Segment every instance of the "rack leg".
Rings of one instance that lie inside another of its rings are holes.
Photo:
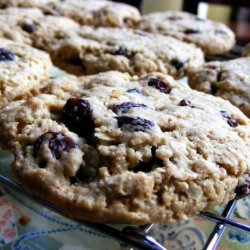
[[[224,232],[226,228],[226,225],[224,224],[217,223],[207,241],[203,249],[206,250],[211,250],[216,249]],[[222,214],[222,216],[228,219],[231,217],[235,209],[237,202],[236,198],[227,204]]]

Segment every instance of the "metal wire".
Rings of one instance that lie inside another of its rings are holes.
[[[226,228],[226,226],[225,224],[217,223],[209,237],[203,249],[205,250],[216,249],[224,232]],[[222,214],[222,216],[228,219],[231,217],[236,207],[237,201],[237,199],[234,199],[227,204]]]
[[[147,250],[166,250],[166,248],[159,244],[153,237],[149,236],[146,232],[150,229],[151,225],[146,227],[145,232],[134,227],[126,227],[122,230],[119,230],[113,227],[104,224],[92,223],[75,219],[71,219],[74,221],[82,225],[95,230],[99,232],[103,233],[121,242],[124,242],[130,245],[140,249]],[[36,196],[31,194],[23,189],[21,185],[8,178],[4,176],[0,175],[0,184],[6,187],[6,188],[10,188],[27,197],[32,200],[49,209],[63,216],[66,216],[62,212],[56,209],[51,203],[44,200]]]

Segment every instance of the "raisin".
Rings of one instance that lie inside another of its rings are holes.
[[[237,121],[230,116],[227,111],[220,111],[221,115],[225,118],[227,119],[227,124],[228,122],[229,126],[233,127],[237,127],[238,125]]]
[[[214,85],[211,86],[210,94],[215,95],[216,95],[217,91],[218,91],[218,87]]]
[[[184,63],[176,59],[174,59],[170,61],[170,64],[176,68],[177,72],[181,71],[182,67],[183,69]]]
[[[132,89],[129,89],[125,92],[131,93],[135,93],[143,95],[143,93],[139,90],[136,88]]]
[[[249,195],[250,193],[250,175],[247,179],[246,177],[245,183],[243,185],[236,187],[235,192],[237,194],[237,198],[243,198]]]
[[[166,94],[170,93],[171,90],[164,81],[157,79],[153,78],[149,78],[148,81],[148,86],[152,86],[155,87],[155,88],[160,90],[160,92],[162,92]]]
[[[77,144],[69,137],[61,133],[52,132],[48,132],[41,135],[41,136],[37,138],[33,146],[33,156],[35,159],[38,155],[38,153],[43,142],[44,143],[46,141],[48,142],[48,146],[51,151],[52,155],[57,159],[60,159],[62,151],[63,152],[64,151],[69,152],[71,148],[72,149],[77,147]],[[43,163],[43,167],[45,167]]]
[[[138,117],[119,116],[118,116],[116,118],[118,122],[118,127],[119,127],[123,130],[128,131],[137,132],[139,131],[146,132],[151,129],[155,126],[154,123],[148,120]]]
[[[236,120],[232,118],[228,118],[228,119],[227,123],[232,127],[237,127],[238,125],[237,121]]]
[[[13,61],[15,59],[15,55],[10,51],[6,49],[2,48],[0,48],[0,62]]]
[[[124,102],[124,103],[113,105],[112,110],[114,111],[112,112],[119,113],[127,113],[131,108],[140,107],[147,107],[146,105],[142,104],[135,103],[129,102]]]
[[[70,182],[71,184],[82,183],[88,183],[95,179],[97,175],[97,169],[92,168],[81,165],[79,169],[77,170],[76,175],[70,178]]]
[[[92,110],[88,101],[86,100],[81,99],[77,98],[70,98],[67,102],[63,108],[62,115],[62,122],[72,131],[76,133],[81,136],[85,136],[87,137],[93,135],[95,127],[94,124],[92,116]]]
[[[155,156],[157,148],[156,146],[152,146],[151,148],[151,152],[152,156]]]
[[[221,81],[222,73],[221,71],[217,73],[217,82]]]
[[[31,24],[25,23],[23,24],[22,25],[22,29],[25,31],[30,34],[36,30],[36,25],[32,23]]]
[[[187,106],[191,108],[195,108],[194,107],[191,103],[190,101],[186,100],[185,101],[184,99],[180,101],[179,105],[182,106]]]
[[[199,33],[199,31],[195,29],[190,29],[192,28],[184,30],[184,33],[189,35],[190,34],[195,34]]]
[[[133,172],[137,173],[138,172],[142,172],[146,173],[150,172],[154,169],[158,167],[163,167],[163,161],[155,156],[156,154],[157,147],[156,146],[152,146],[151,151],[152,156],[150,160],[147,162],[140,162],[139,165],[134,168],[133,167]]]
[[[129,52],[126,47],[120,46],[118,50],[116,51],[115,51],[114,55],[119,55],[124,56],[130,59],[134,56],[134,53],[133,52]]]
[[[127,52],[127,49],[124,47],[123,46],[119,47],[119,49],[114,53],[117,55],[121,55],[126,56]]]

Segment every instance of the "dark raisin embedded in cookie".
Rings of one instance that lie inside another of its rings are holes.
[[[44,143],[48,143],[48,146],[51,151],[52,155],[57,159],[60,159],[62,151],[70,152],[70,149],[77,148],[77,144],[69,137],[64,135],[65,134],[52,132],[48,132],[43,134],[38,138],[37,138],[33,146],[33,156],[35,159],[38,155],[38,153],[42,144]],[[43,164],[43,167],[46,167],[44,166],[46,163]]]
[[[116,55],[120,55],[125,56],[127,55],[127,49],[124,47],[123,46],[119,47],[119,48],[115,53]]]
[[[149,121],[149,120],[138,117],[119,116],[118,116],[116,118],[118,122],[118,127],[125,131],[129,131],[136,132],[140,131],[143,132],[147,132],[153,128],[155,126],[153,122]]]
[[[248,176],[245,180],[244,184],[240,185],[241,186],[236,187],[235,192],[237,194],[237,198],[242,199],[240,198],[244,198],[250,194],[250,176]]]
[[[222,73],[220,70],[217,74],[217,82],[221,81]]]
[[[118,50],[116,50],[114,54],[117,55],[124,56],[130,59],[131,58],[135,55],[134,54],[133,52],[129,52],[126,47],[122,46],[120,46]]]
[[[22,29],[28,33],[30,33],[30,34],[36,30],[36,25],[32,23],[23,23],[22,25]]]
[[[160,92],[162,92],[166,94],[170,93],[171,90],[164,81],[154,78],[149,78],[148,81],[148,86],[152,86],[155,87],[155,88],[160,90]]]
[[[112,109],[113,111],[114,112],[118,114],[119,113],[127,113],[131,108],[142,107],[144,108],[147,107],[146,105],[142,104],[135,103],[129,102],[123,102],[125,103],[117,104],[113,105]]]
[[[176,59],[174,59],[170,61],[170,64],[175,67],[177,72],[181,71],[182,67],[183,69],[184,63]]]
[[[70,182],[71,184],[84,183],[88,183],[92,181],[96,178],[97,174],[97,169],[81,165],[79,169],[77,170],[76,175],[70,178]]]
[[[227,121],[230,126],[233,127],[237,127],[238,125],[237,121],[236,120],[232,118],[228,118],[228,121]]]
[[[187,106],[191,108],[195,108],[194,107],[190,101],[184,99],[180,101],[179,105],[182,106]]]
[[[136,88],[132,89],[128,89],[126,92],[130,93],[134,93],[143,95],[143,93],[139,90]]]
[[[212,84],[211,86],[210,93],[210,94],[215,95],[216,95],[216,94],[219,89],[218,87]]]
[[[10,51],[6,49],[2,48],[0,48],[0,62],[13,61],[15,59],[15,55]]]
[[[152,146],[151,148],[151,152],[152,156],[155,156],[156,154],[157,147],[156,146]]]
[[[184,30],[184,33],[188,35],[191,34],[195,34],[199,33],[199,31],[195,29],[190,29],[192,28]]]
[[[230,116],[227,111],[220,111],[220,113],[223,117],[227,119],[227,124],[228,122],[229,126],[233,127],[237,127],[238,125],[237,121]]]
[[[72,131],[76,133],[81,136],[91,136],[94,132],[95,127],[94,124],[92,116],[92,110],[88,101],[86,100],[81,99],[77,98],[70,98],[67,102],[63,108],[62,115],[62,122]]]

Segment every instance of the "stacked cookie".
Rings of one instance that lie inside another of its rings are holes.
[[[233,35],[224,26],[179,13],[166,13],[160,30],[157,16],[149,26],[148,17],[143,17],[131,6],[104,1],[23,1],[2,1],[1,7],[15,6],[41,8],[8,8],[0,10],[0,37],[0,61],[1,81],[0,144],[14,154],[13,170],[21,184],[29,191],[53,203],[55,207],[71,217],[95,222],[143,224],[157,222],[171,222],[182,220],[230,200],[236,195],[241,198],[249,193],[250,156],[250,121],[239,109],[223,99],[193,90],[187,85],[179,83],[171,77],[179,78],[188,74],[194,86],[204,86],[205,90],[214,91],[213,83],[196,83],[207,69],[212,79],[227,78],[228,69],[223,65],[202,65],[204,61],[203,50],[207,53],[222,53],[232,47]],[[218,47],[209,49],[203,42],[204,33],[200,30],[188,39],[183,34],[184,24],[196,26],[196,22],[203,22],[212,40],[219,29]],[[52,67],[49,55],[41,50],[49,53],[55,65],[75,74],[56,78],[49,78]],[[223,84],[216,83],[217,92],[225,94],[228,90],[220,88]],[[229,39],[231,45],[224,47],[219,42],[224,39]],[[174,30],[166,34],[168,21],[172,24]],[[240,62],[229,66],[235,68]],[[157,30],[163,34],[153,34]]]
[[[146,32],[124,28],[116,28],[108,27],[96,28],[89,26],[81,26],[69,18],[48,15],[44,15],[39,9],[22,9],[11,8],[0,11],[0,25],[5,26],[4,30],[0,35],[7,38],[33,45],[35,47],[49,52],[55,64],[68,72],[80,75],[92,74],[110,70],[116,70],[133,74],[141,74],[156,71],[169,74],[175,77],[181,77],[202,64],[204,60],[202,51],[194,45],[185,43],[174,38],[160,35],[154,35]],[[14,29],[14,36],[9,34],[13,34]]]
[[[150,32],[162,34],[175,37],[181,40],[195,44],[203,50],[207,55],[211,55],[222,54],[230,50],[234,46],[235,42],[235,36],[233,32],[227,27],[224,24],[205,19],[200,18],[192,14],[183,12],[165,11],[167,12],[154,13],[147,15],[143,16],[141,21],[139,22],[138,27],[139,28]]]
[[[224,62],[218,62],[218,61],[206,63],[199,69],[195,71],[190,73],[189,78],[189,84],[192,88],[208,93],[218,96],[229,101],[240,109],[250,118],[250,57],[245,57],[237,59]]]

